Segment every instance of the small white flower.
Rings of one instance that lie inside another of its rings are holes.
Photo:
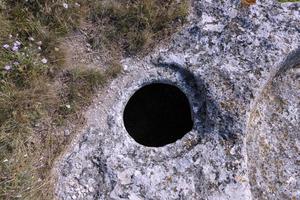
[[[4,158],[3,163],[8,162],[8,159],[5,159]]]
[[[31,41],[34,41],[34,38],[32,37],[27,38]]]
[[[70,109],[72,107],[68,104],[67,103],[66,108]]]
[[[38,50],[41,50],[41,47],[39,45]]]
[[[7,44],[5,44],[4,43],[3,48],[8,49],[10,46]]]
[[[19,65],[19,62],[15,62],[12,64],[16,65]]]
[[[12,69],[13,68],[9,65],[7,65],[3,68],[7,71],[8,71]]]
[[[45,58],[44,58],[40,61],[44,64],[45,64],[49,61]]]
[[[12,49],[15,53],[16,52],[19,50],[19,46],[13,46]]]
[[[76,2],[75,5],[75,6],[80,7],[80,4]]]
[[[63,7],[66,9],[68,9],[68,7],[69,7],[67,3],[63,3]]]
[[[21,42],[17,41],[14,43],[14,46],[20,46],[21,44]]]
[[[15,41],[13,45],[12,50],[16,52],[17,51],[19,50],[21,43],[22,42],[16,41]]]
[[[42,45],[42,41],[38,41],[36,44],[40,46]]]
[[[11,39],[13,37],[10,33],[9,38]]]

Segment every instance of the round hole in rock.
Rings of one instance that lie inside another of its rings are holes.
[[[189,101],[184,93],[177,87],[169,84],[159,83],[153,83],[143,87],[134,93],[128,102],[125,108],[123,118],[126,130],[135,141],[145,146],[154,147],[160,147],[172,143],[181,138],[193,128],[193,123]]]

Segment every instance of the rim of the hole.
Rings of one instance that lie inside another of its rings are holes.
[[[130,92],[127,96],[126,100],[124,102],[122,112],[122,127],[125,131],[130,140],[133,140],[135,144],[148,148],[153,148],[157,149],[158,148],[162,148],[171,145],[173,145],[187,136],[187,135],[195,130],[196,123],[195,122],[195,113],[193,109],[193,99],[189,96],[187,94],[191,89],[188,88],[190,87],[183,87],[175,81],[174,81],[167,79],[158,79],[160,80],[156,80],[146,81],[141,84],[131,91]],[[189,105],[190,112],[191,114],[192,126],[191,130],[187,132],[179,139],[172,143],[166,144],[162,146],[155,147],[151,146],[147,146],[140,143],[135,140],[126,129],[124,119],[124,112],[127,104],[134,94],[141,89],[149,85],[153,85],[154,84],[163,84],[173,86],[177,88],[184,94],[188,101]]]

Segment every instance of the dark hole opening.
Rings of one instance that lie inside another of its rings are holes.
[[[143,145],[153,147],[158,147],[175,142],[176,140],[180,139],[188,132],[192,130],[193,124],[189,102],[185,94],[177,87],[169,84],[157,83],[152,83],[154,84],[147,85],[138,90],[130,99],[127,104],[124,111],[124,116],[123,116],[125,128],[133,139],[137,142]]]

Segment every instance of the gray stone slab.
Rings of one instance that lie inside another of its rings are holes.
[[[194,0],[188,22],[181,31],[174,35],[169,44],[159,46],[152,54],[141,60],[135,59],[123,60],[124,72],[100,93],[86,115],[87,123],[66,153],[58,163],[55,171],[57,175],[56,194],[58,199],[98,199],[163,200],[180,199],[184,200],[217,199],[300,199],[300,133],[299,129],[300,87],[300,3],[280,4],[272,0],[259,1],[249,8],[241,7],[239,0],[207,1]],[[193,130],[176,142],[163,147],[155,148],[142,146],[133,140],[125,130],[122,117],[124,108],[131,95],[142,86],[152,82],[165,82],[175,84],[186,93],[191,103],[195,122]]]

